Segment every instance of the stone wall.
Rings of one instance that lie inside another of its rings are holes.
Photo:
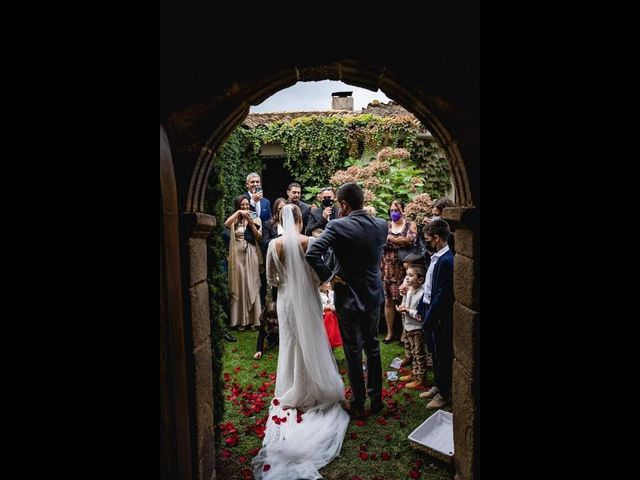
[[[455,238],[456,252],[454,260],[454,323],[453,344],[454,348],[452,404],[455,448],[454,458],[456,469],[456,480],[470,480],[474,478],[474,472],[478,472],[479,454],[479,420],[480,416],[479,387],[479,352],[480,340],[479,335],[480,317],[479,272],[479,247],[478,212],[472,208],[446,208],[443,213],[443,218],[455,227]]]
[[[183,215],[183,234],[187,236],[188,256],[188,271],[184,273],[188,281],[188,302],[187,309],[190,313],[191,337],[193,346],[191,352],[193,365],[191,383],[195,403],[192,407],[195,439],[194,446],[197,456],[195,477],[199,480],[211,480],[216,478],[215,469],[213,390],[212,350],[210,338],[209,299],[207,276],[207,250],[206,239],[215,227],[215,217],[201,213]]]

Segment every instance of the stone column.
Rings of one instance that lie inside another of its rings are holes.
[[[455,228],[454,289],[454,321],[453,344],[454,348],[452,404],[455,453],[454,457],[456,470],[455,480],[473,480],[478,471],[479,459],[479,360],[480,347],[479,343],[480,305],[479,282],[480,263],[479,252],[479,209],[464,207],[458,208],[446,208],[443,213],[443,218]]]
[[[195,436],[193,444],[195,448],[195,464],[198,480],[215,480],[215,456],[214,431],[212,351],[210,337],[209,296],[207,277],[207,248],[206,239],[211,233],[217,220],[213,216],[201,213],[182,214],[182,231],[187,240],[186,262],[183,266],[185,281],[188,289],[186,314],[188,318],[185,334],[191,336],[192,344],[192,362],[189,367],[194,401],[192,408],[193,425]]]

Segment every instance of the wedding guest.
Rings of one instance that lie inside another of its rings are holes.
[[[402,302],[396,309],[402,316],[403,327],[406,332],[405,337],[405,359],[412,361],[412,373],[408,375],[400,377],[399,381],[409,382],[404,386],[409,389],[420,389],[424,385],[427,367],[425,345],[424,337],[422,327],[422,323],[419,318],[418,306],[423,295],[423,285],[425,278],[425,271],[424,266],[412,265],[407,268],[407,273],[405,281],[408,288],[406,293],[403,297]]]
[[[331,347],[334,348],[342,346],[342,341],[338,324],[338,320],[334,303],[334,293],[333,289],[329,283],[324,283],[319,287],[323,310],[323,317],[325,328]]]
[[[228,275],[230,302],[230,326],[243,330],[250,325],[259,328],[259,318],[261,310],[260,289],[260,266],[263,262],[263,256],[258,244],[261,238],[260,228],[262,220],[249,210],[249,201],[243,194],[235,199],[236,211],[228,217],[224,224],[226,228],[230,230],[230,237],[228,259]]]
[[[404,205],[401,200],[397,199],[392,201],[388,211],[391,220],[388,224],[388,232],[386,244],[383,248],[383,255],[381,263],[381,268],[385,299],[384,308],[386,324],[386,335],[382,343],[388,344],[394,339],[394,325],[396,313],[395,306],[400,303],[401,299],[398,288],[403,281],[406,274],[398,253],[399,248],[412,246],[416,244],[417,227],[415,223],[406,219],[403,214]]]
[[[453,277],[454,257],[447,243],[450,232],[448,223],[440,218],[430,222],[425,228],[425,239],[435,251],[431,258],[425,281],[421,312],[423,329],[426,335],[432,332],[435,345],[435,351],[433,356],[435,380],[435,386],[427,392],[422,392],[421,398],[433,398],[427,405],[428,408],[440,408],[448,404],[451,400],[452,369],[453,353]]]
[[[271,302],[266,305],[260,319],[260,327],[258,333],[256,352],[254,355],[254,359],[259,359],[262,357],[264,349],[264,342],[267,341],[268,348],[273,349],[278,345],[279,339],[278,321],[276,304],[275,302]]]

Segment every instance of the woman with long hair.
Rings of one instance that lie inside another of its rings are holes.
[[[242,194],[235,199],[235,205],[236,211],[227,218],[224,224],[226,228],[230,230],[230,237],[228,259],[228,279],[230,302],[230,326],[243,330],[250,325],[256,329],[260,324],[261,303],[259,294],[261,285],[260,276],[260,266],[263,262],[263,256],[258,244],[262,236],[260,230],[262,220],[249,210],[249,200]]]

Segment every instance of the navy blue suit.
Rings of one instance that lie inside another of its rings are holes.
[[[272,213],[271,212],[271,202],[265,198],[260,199],[260,219],[264,230],[264,225],[271,220]],[[261,302],[263,306],[265,305],[266,295],[266,282],[265,269],[262,269],[260,273],[261,285],[260,292],[260,296]],[[251,196],[248,191],[243,194],[251,203]],[[250,210],[255,212],[255,208],[250,204]]]
[[[434,267],[433,273],[430,305],[425,305],[422,301],[418,308],[422,315],[423,330],[425,331],[425,338],[432,335],[434,347],[433,356],[434,365],[435,383],[442,396],[447,400],[451,399],[452,368],[453,352],[453,305],[454,301],[453,288],[453,274],[454,256],[450,249],[439,258]]]
[[[348,375],[352,389],[352,407],[363,408],[365,399],[365,386],[362,368],[362,349],[366,352],[368,369],[366,390],[372,406],[382,404],[382,372],[379,343],[376,337],[381,304],[384,298],[383,287],[381,279],[380,263],[388,232],[387,222],[371,216],[364,210],[351,211],[348,216],[329,221],[322,235],[311,244],[306,255],[306,260],[316,272],[321,281],[325,282],[337,274],[345,281],[347,285],[336,285],[334,293],[336,310],[345,354]],[[322,259],[331,247],[338,261],[337,272],[333,272]]]

